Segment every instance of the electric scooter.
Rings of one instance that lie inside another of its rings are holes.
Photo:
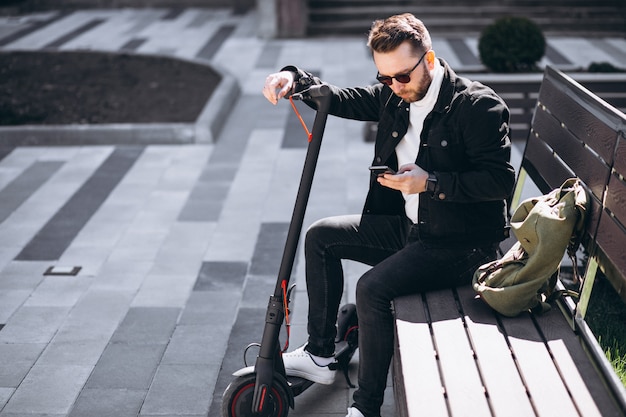
[[[234,373],[235,378],[225,390],[222,400],[222,417],[288,417],[289,410],[294,408],[295,398],[315,383],[302,378],[286,375],[279,338],[282,325],[286,324],[288,341],[289,327],[290,296],[294,287],[289,285],[297,248],[328,114],[331,93],[327,84],[311,86],[308,90],[292,95],[290,100],[294,110],[300,117],[292,100],[304,100],[315,105],[316,113],[311,134],[301,119],[300,120],[308,135],[309,141],[298,191],[283,253],[275,289],[269,300],[261,343],[249,345],[246,350],[252,346],[257,346],[259,350],[255,365],[243,368]],[[358,346],[358,326],[355,304],[348,304],[341,307],[338,314],[337,329],[337,337],[335,341],[335,356],[337,363],[337,369],[342,371],[349,386],[353,387],[348,376],[348,365]]]

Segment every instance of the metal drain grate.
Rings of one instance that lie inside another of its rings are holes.
[[[78,266],[74,266],[70,267],[66,266],[51,266],[42,274],[45,276],[76,276],[83,267]]]

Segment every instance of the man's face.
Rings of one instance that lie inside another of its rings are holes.
[[[405,101],[410,103],[422,99],[425,95],[432,81],[432,76],[431,72],[434,68],[434,51],[427,52],[421,63],[414,68],[419,59],[421,54],[416,57],[409,42],[404,42],[398,48],[393,51],[385,53],[374,52],[373,55],[374,62],[380,75],[393,77],[403,74],[410,74],[410,81],[404,84],[393,78],[390,87],[394,93]]]

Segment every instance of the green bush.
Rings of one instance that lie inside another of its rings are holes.
[[[588,72],[597,73],[613,73],[624,72],[624,70],[619,68],[608,62],[592,62],[588,68]]]
[[[523,17],[504,17],[497,20],[482,31],[478,46],[481,60],[486,67],[495,72],[522,72],[537,71],[537,64],[545,53],[546,41],[540,28],[532,21]]]

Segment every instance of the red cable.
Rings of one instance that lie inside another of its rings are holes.
[[[293,109],[297,116],[302,126],[306,133],[308,138],[308,142],[312,142],[312,134],[308,129],[305,122],[304,121],[296,107],[292,97],[289,97],[289,100]]]
[[[286,352],[289,346],[290,332],[289,304],[289,300],[287,298],[287,281],[283,280],[281,284],[283,291],[283,302],[285,313],[285,325],[287,336],[285,344],[281,353]]]

